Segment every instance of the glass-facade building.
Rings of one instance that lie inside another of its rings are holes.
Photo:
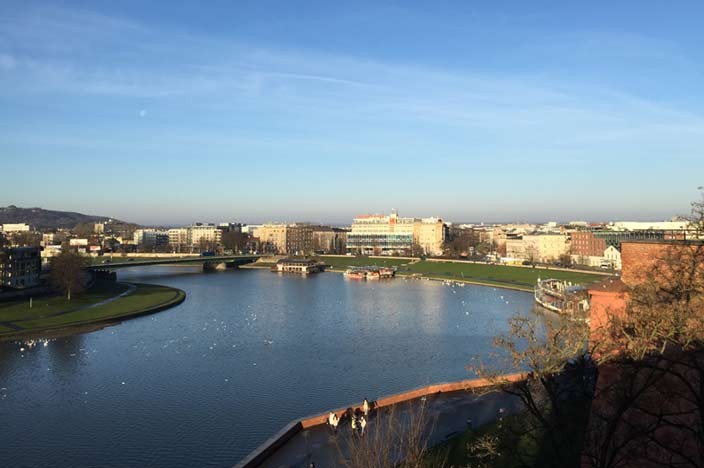
[[[400,218],[395,210],[389,215],[365,215],[356,217],[353,222],[351,230],[347,235],[347,251],[354,254],[373,255],[382,255],[403,254],[408,252],[413,248],[415,218]]]

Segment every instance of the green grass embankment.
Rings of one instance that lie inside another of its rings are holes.
[[[575,284],[588,284],[605,279],[603,275],[599,275],[575,271],[556,270],[541,268],[531,268],[474,263],[463,263],[422,261],[410,264],[406,268],[398,270],[400,274],[419,274],[430,278],[463,281],[476,283],[531,291],[539,278],[543,279],[552,278],[571,282]]]
[[[18,301],[0,303],[0,322],[12,322],[39,319],[87,306],[112,298],[128,290],[128,284],[97,280],[94,285],[83,294],[74,296],[70,301],[63,295],[45,296],[33,299],[31,309],[29,299]]]
[[[47,330],[112,321],[158,311],[180,303],[185,299],[185,293],[177,289],[159,285],[118,283],[99,280],[83,294],[76,296],[70,301],[63,296],[51,296],[34,299],[30,309],[28,300],[0,303],[0,338],[4,338]],[[123,297],[117,297],[126,292]]]
[[[417,274],[430,279],[461,281],[477,284],[529,291],[533,290],[538,278],[546,279],[551,278],[567,281],[577,284],[588,284],[605,279],[603,275],[577,271],[548,269],[539,267],[531,268],[512,266],[465,262],[452,262],[422,261],[398,258],[341,257],[321,256],[320,260],[325,262],[333,271],[342,271],[349,267],[362,266],[377,266],[396,267],[398,275],[406,275]]]

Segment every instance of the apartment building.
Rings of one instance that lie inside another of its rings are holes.
[[[189,233],[188,228],[172,228],[167,231],[169,245],[175,248],[183,248],[189,245]]]
[[[347,231],[344,229],[325,226],[313,226],[312,231],[313,252],[341,254],[346,252],[346,247]]]
[[[313,251],[313,228],[309,224],[299,223],[288,224],[284,223],[268,223],[262,225],[254,230],[253,236],[258,239],[263,252],[267,253],[297,255],[302,255]]]
[[[523,242],[522,238],[512,237],[514,238],[504,238],[503,243],[505,250],[505,257],[512,259],[517,259],[522,260],[527,258],[525,246]]]
[[[31,230],[29,225],[25,223],[8,223],[0,225],[0,231],[5,233],[18,232],[27,232]]]
[[[41,266],[42,261],[39,247],[16,247],[12,248],[0,249],[0,289],[22,289],[39,285],[40,280]]]
[[[187,244],[194,246],[209,245],[214,246],[220,243],[223,231],[213,224],[208,224],[196,223],[187,228],[188,232]]]
[[[448,229],[441,218],[423,218],[414,222],[414,243],[420,247],[425,255],[432,256],[439,256],[443,254],[443,246],[447,236]]]
[[[133,239],[134,244],[144,248],[153,248],[167,245],[169,242],[169,231],[153,229],[139,229],[135,231],[134,230]]]
[[[526,259],[533,261],[544,263],[550,263],[558,260],[561,256],[569,253],[570,247],[568,236],[563,234],[530,234],[523,236],[522,240],[524,245]]]

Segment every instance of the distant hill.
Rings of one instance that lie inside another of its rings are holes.
[[[48,210],[36,207],[32,208],[22,208],[11,205],[7,207],[0,207],[0,224],[11,223],[26,223],[34,228],[41,229],[68,228],[72,228],[81,223],[89,223],[104,222],[112,219],[104,216],[87,215],[79,213],[62,211]],[[128,224],[117,220],[112,220],[117,223]]]

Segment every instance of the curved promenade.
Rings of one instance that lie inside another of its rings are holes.
[[[376,400],[376,409],[381,410],[400,405],[407,409],[417,408],[422,404],[426,406],[427,415],[434,423],[428,436],[429,446],[434,446],[465,431],[470,423],[475,427],[491,422],[501,414],[515,413],[520,410],[520,400],[500,391],[492,392],[486,379],[473,379],[454,382],[436,384],[388,396],[381,397]],[[340,455],[336,437],[345,437],[345,428],[340,428],[338,434],[332,437],[326,423],[330,411],[342,416],[347,407],[327,411],[323,413],[293,421],[287,425],[234,467],[239,468],[305,466],[312,461],[318,466],[338,466],[337,459]],[[504,376],[505,383],[515,382],[525,379],[525,374],[517,373]],[[361,408],[361,403],[349,405],[353,409]],[[375,424],[375,419],[371,418],[369,424]]]

